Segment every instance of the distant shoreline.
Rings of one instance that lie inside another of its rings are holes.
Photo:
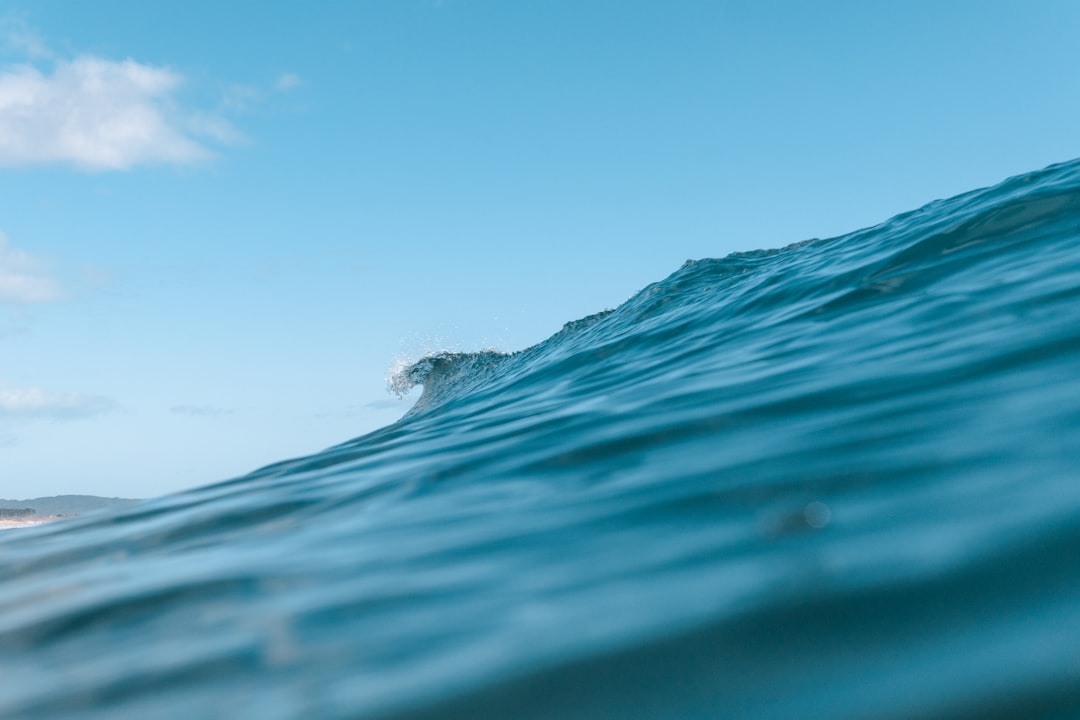
[[[61,518],[79,516],[109,508],[129,507],[142,501],[136,499],[103,497],[87,495],[60,495],[48,497],[41,497],[29,499],[0,499],[0,522],[19,521],[19,525],[0,525],[0,527],[19,527],[26,521],[50,521]]]
[[[18,518],[0,519],[0,530],[13,529],[40,525],[49,523],[64,519],[64,516],[32,516],[25,518]]]

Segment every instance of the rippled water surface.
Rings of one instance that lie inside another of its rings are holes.
[[[230,481],[124,510],[0,535],[0,717],[87,718],[1076,718],[1080,708],[1080,162],[1070,162],[941,202],[843,237],[689,263],[612,311],[570,323],[550,340],[518,353],[445,354],[424,358],[393,379],[397,391],[423,384],[423,396],[401,422],[312,456],[283,462]]]

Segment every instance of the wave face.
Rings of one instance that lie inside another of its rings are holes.
[[[442,354],[423,359],[394,378],[396,390],[425,387],[415,407],[398,423],[315,455],[274,465],[237,479],[101,516],[4,534],[0,547],[0,717],[193,718],[1068,718],[1080,705],[1080,160],[928,206],[852,235],[689,263],[615,309],[570,324],[547,341],[519,353]]]

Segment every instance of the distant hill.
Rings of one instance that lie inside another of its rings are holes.
[[[85,495],[61,495],[52,497],[44,497],[26,500],[16,500],[0,499],[0,508],[20,509],[32,508],[37,515],[79,515],[105,508],[116,508],[128,506],[141,502],[137,499],[109,498]]]

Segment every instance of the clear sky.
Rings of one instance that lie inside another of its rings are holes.
[[[113,0],[5,0],[0,6],[0,499],[73,493],[147,497],[232,477],[270,462],[319,450],[395,421],[410,405],[386,393],[386,375],[393,364],[434,349],[520,349],[545,339],[566,322],[617,304],[687,260],[842,234],[919,205],[1080,155],[1080,2],[609,0],[382,0],[310,3]]]

